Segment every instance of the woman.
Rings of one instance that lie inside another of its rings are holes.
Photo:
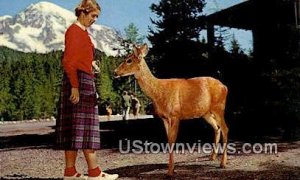
[[[97,164],[96,150],[100,149],[100,135],[98,115],[98,110],[96,98],[96,90],[94,80],[94,76],[92,72],[92,64],[94,53],[94,47],[86,29],[94,23],[100,13],[101,9],[95,0],[83,0],[75,10],[75,14],[77,17],[77,21],[68,28],[65,34],[65,49],[62,62],[64,70],[63,87],[62,87],[60,108],[57,122],[58,148],[65,150],[65,161],[66,165],[64,175],[64,179],[85,179],[87,178],[77,172],[75,166],[78,149],[83,151],[88,167],[88,180],[117,179],[119,175],[115,174],[111,175],[103,172]]]

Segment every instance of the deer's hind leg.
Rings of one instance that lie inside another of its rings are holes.
[[[224,118],[224,114],[222,114],[220,122],[222,134],[222,137],[224,150],[220,166],[221,168],[225,168],[227,161],[227,152],[228,136],[228,132],[229,130],[227,126]]]
[[[216,121],[217,121],[219,127],[220,127],[222,134],[223,148],[223,155],[221,161],[220,167],[223,168],[225,168],[227,161],[227,154],[228,136],[228,132],[229,130],[226,124],[224,116],[224,110],[223,108],[219,108],[213,112],[215,116]]]
[[[203,117],[206,121],[209,124],[213,127],[215,135],[214,140],[213,151],[210,158],[212,160],[216,160],[218,151],[218,144],[220,140],[221,130],[219,125],[218,124],[220,123],[218,123],[215,115],[211,113],[209,113],[203,116]]]

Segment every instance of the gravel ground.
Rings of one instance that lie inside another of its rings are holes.
[[[219,161],[209,161],[209,154],[200,153],[196,150],[192,153],[186,152],[175,154],[175,173],[173,178],[166,177],[167,167],[168,155],[161,152],[151,154],[145,153],[137,154],[133,153],[121,154],[118,145],[107,147],[97,152],[98,156],[98,162],[103,169],[110,173],[118,173],[121,179],[300,179],[300,141],[294,141],[292,142],[277,142],[279,153],[273,154],[256,154],[252,153],[248,154],[240,153],[230,154],[228,157],[228,164],[226,169],[219,169]],[[15,125],[0,125],[0,129],[1,149],[0,147],[1,168],[0,179],[61,179],[64,167],[64,155],[63,151],[52,150],[53,148],[49,143],[53,133],[53,127],[48,122],[43,125],[31,124],[27,123],[26,128],[19,125],[17,129]],[[87,167],[81,152],[80,151],[76,168],[82,173],[87,174]],[[234,142],[241,145],[244,142]],[[38,128],[27,128],[33,126]]]
[[[226,169],[222,169],[218,168],[220,162],[214,161],[208,161],[208,156],[202,154],[194,153],[176,154],[175,179],[218,179],[233,178],[238,179],[242,178],[249,179],[300,179],[300,149],[292,149],[277,154],[269,155],[260,154],[242,155],[229,155],[228,160],[228,165]],[[60,179],[63,173],[64,162],[63,161],[63,152],[49,149],[45,149],[25,148],[26,149],[7,150],[0,151],[1,161],[1,178],[6,179]],[[167,165],[166,163],[168,155],[162,153],[156,154],[121,154],[115,150],[102,150],[98,152],[99,164],[108,172],[120,174],[120,179],[166,179]],[[86,165],[82,154],[80,152],[77,165],[80,172],[86,173]]]

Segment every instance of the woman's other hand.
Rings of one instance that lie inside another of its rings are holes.
[[[74,104],[77,104],[78,103],[80,98],[79,97],[79,92],[78,88],[72,88],[71,91],[70,101]]]

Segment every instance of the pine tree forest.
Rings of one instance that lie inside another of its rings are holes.
[[[60,94],[60,90],[63,74],[61,62],[63,52],[59,51],[46,54],[28,53],[23,53],[3,47],[0,47],[0,54],[0,120],[3,121],[19,120],[40,119],[54,117],[56,116]],[[112,99],[114,104],[116,104],[114,111],[118,113],[119,109],[117,105],[120,100],[119,93],[121,94],[123,88],[121,84],[125,84],[126,79],[118,80],[114,83],[113,73],[113,69],[121,62],[121,58],[108,57],[97,51],[95,59],[99,60],[101,70],[100,74],[96,74],[97,91],[99,95],[99,108],[107,98]],[[102,113],[100,108],[100,113]]]

